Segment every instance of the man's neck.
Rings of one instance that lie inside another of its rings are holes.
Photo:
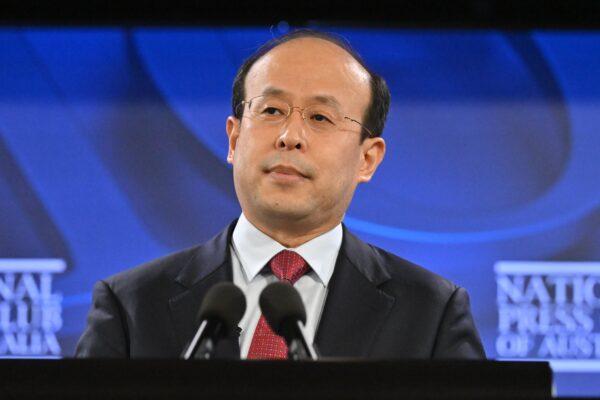
[[[309,241],[329,231],[339,224],[342,220],[332,222],[311,228],[304,226],[298,226],[298,224],[287,223],[279,225],[280,224],[267,224],[261,223],[260,219],[254,218],[245,213],[244,214],[245,216],[251,224],[263,233],[287,248],[296,248]]]

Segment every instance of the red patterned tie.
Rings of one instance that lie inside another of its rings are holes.
[[[288,351],[287,346],[284,339],[273,332],[263,315],[261,315],[255,330],[247,357],[249,359],[287,359]],[[284,250],[274,256],[269,263],[271,270],[276,277],[281,280],[286,280],[293,284],[310,269],[305,260],[298,254],[292,251]]]

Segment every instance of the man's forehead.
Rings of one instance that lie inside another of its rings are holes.
[[[325,39],[314,37],[302,37],[287,41],[275,47],[266,53],[256,61],[250,71],[251,73],[255,66],[263,67],[267,64],[275,63],[275,67],[280,66],[283,62],[288,61],[295,63],[302,62],[310,63],[318,61],[314,66],[320,66],[327,62],[327,67],[334,65],[351,69],[355,73],[364,75],[368,77],[368,73],[365,69],[347,50],[332,42]]]
[[[343,86],[349,88],[360,86],[355,88],[358,93],[370,87],[370,75],[365,69],[353,56],[340,46],[324,39],[309,37],[303,37],[288,41],[274,48],[257,60],[248,73],[245,82],[246,89],[251,88],[260,91],[265,90],[264,83],[281,87],[277,82],[265,82],[272,79],[296,83],[300,85],[304,83],[309,84],[316,79],[323,85],[323,80],[330,79],[333,86]],[[254,95],[262,94],[258,92]],[[315,96],[320,96],[319,92]]]

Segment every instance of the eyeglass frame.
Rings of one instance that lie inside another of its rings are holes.
[[[304,110],[313,106],[309,106],[302,108],[298,106],[293,106],[285,101],[281,100],[288,105],[288,112],[285,119],[282,121],[286,121],[292,115],[293,109],[297,109],[300,113],[302,119],[306,121]],[[343,119],[346,119],[356,123],[363,129],[367,131],[369,135],[369,139],[375,137],[371,130],[362,123],[357,120],[347,116],[344,116]],[[268,97],[264,95],[259,95],[254,97],[253,97],[248,100],[243,100],[235,107],[244,106],[247,104],[251,104],[254,99],[261,97]],[[242,116],[243,114],[243,108],[242,110]]]

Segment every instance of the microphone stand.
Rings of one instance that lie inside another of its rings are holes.
[[[217,340],[222,329],[222,323],[218,322],[211,322],[210,325],[208,320],[203,320],[196,333],[186,350],[184,352],[182,358],[186,360],[193,358],[207,360],[211,358],[216,346]]]
[[[314,361],[318,359],[318,355],[314,347],[309,344],[307,340],[302,327],[300,321],[294,321],[288,329],[287,328],[285,338],[287,339],[288,349],[288,359],[295,361],[304,360],[312,360]]]

